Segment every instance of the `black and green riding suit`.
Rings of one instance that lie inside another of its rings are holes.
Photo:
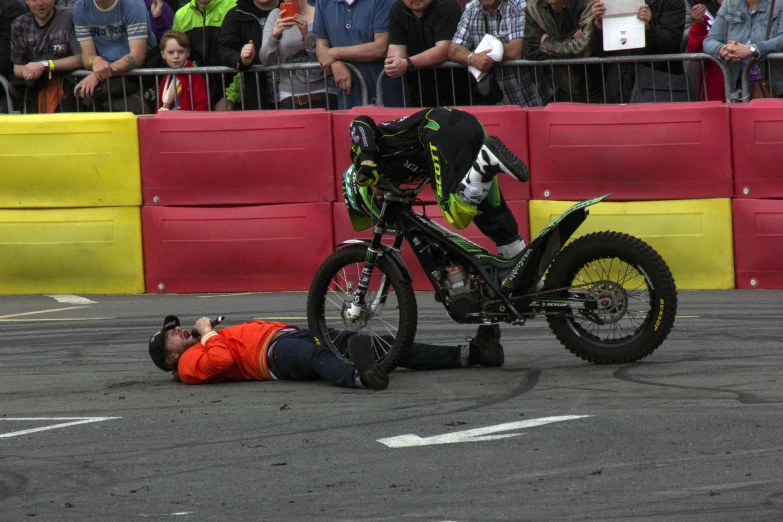
[[[444,107],[421,110],[410,116],[377,124],[369,116],[360,116],[350,123],[350,133],[352,142],[351,157],[356,169],[365,161],[373,161],[377,166],[379,175],[385,179],[399,184],[419,182],[429,177],[439,207],[446,220],[456,228],[464,230],[473,220],[479,230],[498,245],[506,245],[521,238],[516,220],[504,200],[499,188],[497,178],[493,179],[489,195],[477,206],[463,201],[458,194],[459,184],[470,170],[479,153],[486,136],[483,126],[473,115],[456,109]]]

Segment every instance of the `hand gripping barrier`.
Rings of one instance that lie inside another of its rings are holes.
[[[273,291],[307,290],[318,267],[334,248],[332,214],[332,203],[293,204],[226,208],[142,207],[146,291],[150,293]]]
[[[493,253],[498,252],[494,243],[481,233],[473,223],[466,229],[461,231],[451,228],[441,214],[436,204],[426,204],[426,215],[438,224],[456,232]],[[372,238],[372,229],[356,232],[352,227],[344,205],[339,203],[334,203],[334,234],[336,245],[345,240],[354,238],[367,239]],[[413,288],[418,291],[433,290],[432,286],[406,240],[402,248],[402,257],[413,278]],[[529,241],[528,201],[511,201],[507,203],[517,221],[520,231],[526,242]],[[384,241],[390,245],[393,241],[393,237],[384,237]],[[420,204],[415,207],[416,212],[423,212]]]
[[[733,214],[734,251],[736,270],[736,287],[742,289],[783,289],[783,244],[780,240],[783,235],[783,200],[733,199],[732,202]]]
[[[735,197],[760,199],[769,198],[783,198],[783,168],[781,151],[783,146],[783,101],[778,99],[758,99],[746,104],[731,106],[731,142],[732,142]]]
[[[504,106],[502,107],[462,107],[458,108],[476,116],[484,127],[488,135],[496,135],[502,139],[509,149],[528,164],[527,111],[517,106]],[[337,200],[342,202],[341,182],[343,172],[350,164],[350,148],[349,125],[353,118],[363,115],[370,116],[377,123],[411,115],[422,109],[415,108],[389,108],[360,107],[347,111],[333,111],[331,115],[333,120],[333,133],[334,166],[337,183]],[[499,179],[503,197],[508,201],[531,199],[529,183],[520,183],[502,174]],[[435,197],[430,188],[426,188],[420,195],[424,202],[435,202]]]
[[[307,109],[294,112],[276,111],[237,113],[200,113],[170,112],[151,117],[139,118],[144,205],[185,206],[242,205],[334,201],[335,195],[331,139],[331,118],[324,109]]]
[[[655,104],[592,106],[564,103],[552,104],[541,110],[528,111],[533,199],[582,200],[612,192],[612,200],[670,200],[732,197],[733,193],[729,128],[729,107],[718,102],[664,103]]]

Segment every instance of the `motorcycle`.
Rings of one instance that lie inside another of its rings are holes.
[[[589,215],[589,207],[600,203],[611,194],[577,203],[547,226],[513,259],[503,259],[412,209],[426,181],[413,188],[401,188],[382,179],[377,185],[382,203],[371,240],[353,239],[341,243],[317,270],[309,291],[307,309],[308,325],[315,342],[331,349],[339,358],[350,360],[341,338],[348,332],[361,332],[370,337],[378,365],[390,373],[405,357],[414,339],[419,315],[410,272],[399,254],[406,240],[435,290],[435,297],[454,321],[463,324],[507,323],[518,326],[537,316],[544,316],[552,332],[565,348],[588,362],[603,364],[631,363],[647,357],[664,342],[674,323],[677,307],[677,290],[671,272],[662,257],[644,241],[623,233],[608,231],[588,234],[565,244]],[[382,242],[385,235],[395,238],[391,245]]]

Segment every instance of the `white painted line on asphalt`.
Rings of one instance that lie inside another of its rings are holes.
[[[387,438],[377,439],[380,443],[392,448],[396,448],[442,444],[482,441],[490,441],[514,437],[523,434],[519,433],[493,435],[489,434],[512,430],[536,427],[552,423],[589,417],[589,415],[570,415],[566,416],[555,416],[508,423],[474,429],[455,432],[423,438],[413,434],[409,434]]]
[[[12,318],[8,319],[0,319],[0,323],[13,322],[26,322],[30,323],[41,322],[52,322],[85,321],[91,321],[104,320],[115,319],[112,317],[91,317],[87,318],[47,318],[25,319],[16,319]]]
[[[11,314],[0,316],[0,319],[4,319],[9,318],[39,314],[59,312],[64,311],[78,309],[87,308],[87,306],[75,306],[73,307],[68,307],[35,311],[21,313]]]
[[[70,304],[85,304],[83,305],[92,304],[96,304],[98,303],[87,298],[75,295],[46,295],[52,298],[61,303]]]
[[[145,518],[149,517],[170,516],[181,516],[188,515],[193,513],[195,512],[175,512],[173,513],[161,513],[155,514],[157,513],[149,514],[138,514],[135,516],[145,517]]]
[[[30,422],[41,421],[59,421],[66,420],[71,422],[62,423],[24,430],[0,434],[0,438],[8,438],[48,430],[66,427],[89,423],[111,420],[118,419],[122,417],[31,417],[27,418],[7,417],[0,417],[0,421],[26,421]]]

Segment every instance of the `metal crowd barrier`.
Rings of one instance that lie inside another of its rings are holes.
[[[189,76],[197,73],[205,77],[207,85],[207,91],[211,94],[215,88],[219,88],[223,99],[234,78],[238,75],[240,100],[235,109],[245,110],[246,105],[250,105],[251,99],[247,99],[243,83],[247,81],[247,75],[255,75],[255,95],[256,107],[261,107],[265,103],[279,109],[279,76],[287,74],[293,87],[294,72],[304,71],[307,87],[306,91],[291,93],[292,97],[307,98],[307,108],[312,107],[312,90],[324,88],[327,94],[346,95],[330,81],[330,75],[318,80],[310,81],[310,71],[321,71],[320,65],[314,62],[302,63],[267,66],[254,66],[242,71],[226,67],[203,67],[178,69],[162,68],[140,68],[127,73],[114,75],[105,81],[105,92],[107,96],[108,112],[124,110],[144,114],[154,113],[154,107],[146,105],[150,102],[157,107],[161,78],[171,74]],[[352,74],[352,89],[360,89],[362,104],[369,105],[369,96],[366,83],[362,75],[353,65],[346,63]],[[75,112],[99,112],[94,99],[86,103],[81,97],[75,97]],[[272,84],[271,98],[267,92],[267,100],[261,100],[261,90],[258,86],[265,81]],[[74,78],[74,84],[91,72],[86,70],[78,70],[70,73]],[[193,89],[190,88],[190,105],[194,106]],[[337,109],[330,105],[329,95],[326,99],[327,109]],[[25,92],[24,112],[26,112],[28,92]],[[150,78],[154,78],[154,93],[148,93],[153,88]],[[271,72],[270,82],[264,78]],[[214,110],[210,98],[209,111]],[[133,111],[137,103],[141,111]],[[120,102],[120,108],[115,108],[115,102]],[[129,106],[130,97],[134,98]],[[120,88],[115,86],[120,82]]]
[[[754,65],[758,65],[762,68],[767,68],[767,77],[769,81],[770,90],[774,93],[773,82],[771,71],[771,62],[783,60],[783,53],[771,53],[766,56],[764,60],[757,60],[756,58],[752,58],[743,69],[741,79],[741,94],[742,102],[746,103],[750,102],[752,86],[750,86],[749,75]]]
[[[691,89],[700,86],[691,84],[691,80],[686,72],[672,71],[672,62],[688,63],[698,62],[700,66],[700,85],[702,92],[706,91],[705,61],[715,63],[723,73],[726,103],[735,101],[735,93],[729,84],[726,65],[705,53],[684,53],[667,55],[648,55],[540,60],[511,60],[498,63],[494,67],[500,67],[507,71],[515,71],[518,78],[522,69],[531,68],[538,89],[543,72],[548,72],[550,80],[557,91],[557,85],[554,80],[556,70],[566,66],[570,84],[573,68],[583,68],[585,75],[585,91],[591,94],[587,80],[589,68],[600,66],[602,86],[602,103],[608,103],[607,92],[607,67],[617,65],[618,81],[623,82],[620,64],[634,64],[634,84],[638,86],[640,70],[638,66],[649,66],[653,70],[653,64],[666,63],[666,71],[662,71],[660,67],[655,68],[655,72],[666,74],[669,88],[657,89],[653,78],[652,100],[644,101],[699,101],[698,88],[696,98],[692,100]],[[454,69],[466,69],[466,66],[452,62],[446,62],[437,67],[420,70],[451,69],[451,91],[453,99],[457,98],[458,91],[467,92],[470,105],[473,105],[474,95],[468,78],[463,78],[461,87],[456,84]],[[379,76],[376,86],[377,98],[377,105],[382,106],[384,102],[382,81],[386,74],[384,70]],[[402,83],[407,107],[409,87],[406,77]],[[635,101],[629,97],[625,100],[621,89],[617,103],[630,103]],[[440,106],[440,94],[437,84],[438,80],[435,74],[435,93]],[[679,81],[685,85],[677,91],[673,85],[680,75]],[[574,101],[573,90],[568,90],[569,98],[557,101]],[[421,75],[418,75],[419,93],[426,84],[422,84]],[[675,96],[682,98],[681,90],[685,92],[685,99],[675,100]],[[591,95],[587,94],[586,101],[590,102]],[[414,71],[405,75],[418,73]]]
[[[4,76],[0,75],[0,86],[2,86],[5,97],[7,101],[7,113],[11,114],[15,113],[13,103],[11,95],[10,90],[9,82],[6,80]]]

